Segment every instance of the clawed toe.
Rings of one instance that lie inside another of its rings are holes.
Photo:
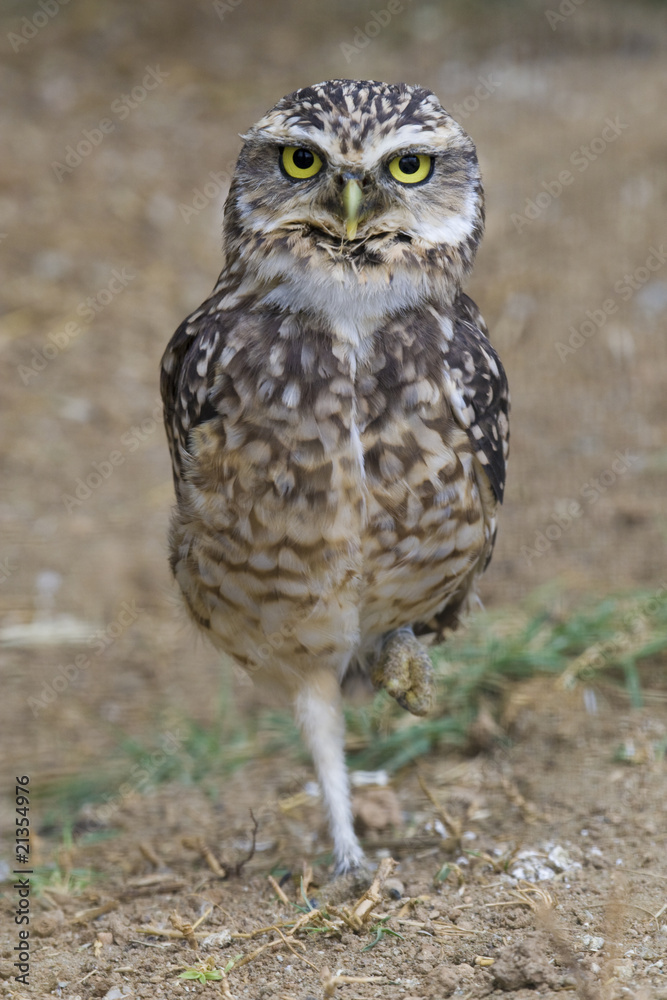
[[[324,904],[338,905],[345,901],[358,896],[368,889],[374,879],[374,871],[365,856],[353,866],[341,869],[338,865],[335,869],[333,879],[319,892],[320,902]]]
[[[385,641],[381,654],[371,673],[371,679],[375,687],[385,689],[405,709],[415,715],[425,715],[429,712],[433,702],[434,690],[433,670],[430,658],[426,650],[414,635],[411,629],[401,629],[389,635]]]

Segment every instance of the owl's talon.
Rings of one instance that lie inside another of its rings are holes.
[[[426,715],[430,711],[434,698],[434,683],[432,663],[426,650],[410,629],[399,629],[388,636],[385,641],[380,656],[371,673],[371,680],[376,688],[384,688],[398,703],[404,709],[415,715]]]
[[[322,905],[338,905],[357,896],[368,889],[372,882],[375,874],[374,869],[364,856],[359,863],[342,870],[337,867],[334,871],[332,880],[318,892],[318,902]]]

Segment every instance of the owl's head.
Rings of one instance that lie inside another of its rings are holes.
[[[446,275],[448,288],[458,285],[471,264],[483,230],[483,194],[474,143],[428,90],[416,86],[366,81],[334,80],[302,89],[285,97],[247,132],[226,207],[225,238],[228,252],[255,267],[268,280],[278,281],[291,269],[307,269],[311,277],[347,284],[351,273],[375,284],[373,277],[385,285],[403,275],[414,282],[419,274]]]

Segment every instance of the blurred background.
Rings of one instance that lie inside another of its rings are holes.
[[[509,617],[527,605],[565,616],[587,600],[626,590],[656,592],[667,579],[665,485],[667,462],[667,247],[665,243],[667,51],[665,4],[576,0],[301,2],[222,0],[65,3],[61,0],[5,1],[1,19],[0,248],[5,266],[0,290],[3,411],[0,568],[0,646],[3,681],[0,725],[9,759],[43,785],[115,751],[120,735],[137,739],[177,710],[205,725],[215,720],[221,687],[219,660],[183,621],[167,569],[165,538],[172,499],[171,475],[159,404],[157,365],[176,325],[211,291],[221,266],[221,213],[242,133],[285,93],[322,79],[344,77],[416,82],[432,89],[477,143],[487,194],[487,231],[468,290],[481,307],[508,373],[513,399],[510,475],[494,561],[481,586],[485,606]],[[241,705],[261,700],[261,692],[240,686]]]

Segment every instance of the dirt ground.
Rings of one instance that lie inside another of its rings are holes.
[[[309,766],[289,755],[248,764],[229,779],[188,786],[174,782],[147,791],[151,767],[161,756],[184,753],[179,722],[168,721],[156,749],[98,806],[85,806],[77,814],[71,846],[56,848],[48,832],[33,841],[35,865],[56,858],[63,878],[54,880],[32,907],[32,992],[24,992],[11,981],[15,930],[7,920],[0,944],[0,996],[116,997],[175,997],[202,990],[223,996],[299,1000],[336,996],[351,998],[552,997],[567,988],[583,998],[666,998],[665,842],[667,838],[664,749],[667,738],[667,711],[663,700],[630,715],[620,696],[599,697],[597,713],[587,714],[580,693],[557,692],[552,681],[534,681],[514,689],[504,712],[513,743],[473,755],[433,755],[384,786],[357,788],[355,806],[369,856],[375,864],[390,855],[399,863],[375,908],[355,928],[353,918],[358,892],[352,887],[327,895],[327,834]],[[242,960],[229,974],[228,995],[219,981],[204,985],[178,978],[184,970],[212,965],[221,970],[233,958]],[[314,876],[306,898],[324,903],[326,919],[304,917],[310,930],[292,928],[305,910],[299,879],[312,861]],[[250,852],[253,825],[250,810],[258,823],[256,852],[236,875],[235,868]],[[76,872],[95,870],[96,880],[75,893]],[[358,977],[325,993],[327,969],[330,977]],[[195,928],[197,951],[181,935],[185,923]],[[8,887],[2,904],[6,914],[14,901]],[[267,880],[272,870],[288,901]],[[72,737],[79,756],[83,744]]]
[[[308,897],[322,897],[329,846],[309,765],[294,748],[191,783],[155,781],[164,761],[184,756],[183,720],[213,734],[222,714],[249,718],[266,700],[221,664],[184,623],[168,574],[164,544],[173,488],[157,397],[158,359],[177,324],[211,290],[219,269],[221,211],[242,132],[282,95],[310,82],[338,76],[415,81],[433,88],[477,143],[487,194],[487,233],[468,290],[481,306],[508,372],[513,398],[511,464],[496,553],[481,592],[493,611],[529,604],[565,613],[593,594],[667,586],[664,472],[667,467],[667,254],[665,250],[667,25],[664,3],[410,2],[389,5],[269,3],[263,0],[25,5],[5,3],[1,18],[0,245],[5,269],[0,293],[3,414],[0,567],[2,922],[0,941],[0,997],[168,997],[203,991],[224,996],[225,983],[177,979],[183,969],[213,957],[216,969],[269,943],[270,947],[228,974],[233,998],[430,998],[502,995],[511,1000],[572,990],[583,998],[667,996],[665,754],[667,706],[661,681],[647,687],[641,711],[611,689],[566,692],[553,681],[537,680],[507,692],[499,723],[506,735],[464,755],[438,752],[397,773],[386,788],[358,788],[359,821],[373,861],[390,854],[399,863],[390,890],[355,930],[355,888],[318,918],[295,909],[304,862],[315,866]],[[30,775],[33,862],[39,867],[57,864],[63,880],[32,900],[30,988],[13,980],[16,892],[12,887],[15,775]],[[64,828],[49,817],[62,788],[79,788]],[[252,832],[251,808],[259,823],[255,855],[235,874]],[[177,928],[202,918],[196,954]],[[285,903],[268,881],[269,872],[286,873]],[[129,741],[147,748],[136,768],[127,765]],[[68,870],[96,873],[83,889]],[[220,762],[249,748],[224,744]],[[377,981],[330,982],[338,975]],[[94,778],[96,795],[79,791]]]

